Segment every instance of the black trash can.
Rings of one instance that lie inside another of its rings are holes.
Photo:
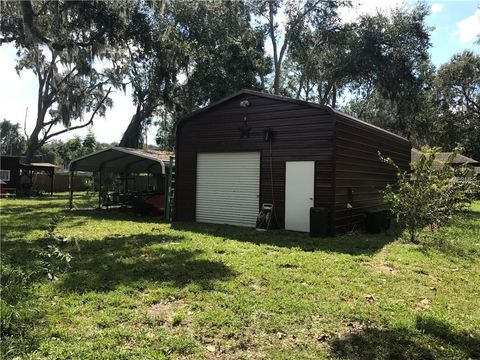
[[[310,237],[327,237],[329,232],[329,218],[328,209],[323,207],[310,207]]]
[[[390,211],[386,209],[377,209],[373,210],[366,211],[365,228],[366,232],[372,234],[376,234],[380,233],[389,229],[390,225]]]

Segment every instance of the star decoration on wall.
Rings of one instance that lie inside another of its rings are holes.
[[[241,139],[245,137],[247,138],[251,137],[250,136],[251,127],[248,127],[246,119],[244,119],[243,125],[239,128],[238,129],[240,132],[240,137]]]
[[[245,138],[243,137],[249,138],[250,136],[250,134],[251,128],[249,127],[244,123],[242,127],[238,128],[238,129],[240,132],[240,138]]]

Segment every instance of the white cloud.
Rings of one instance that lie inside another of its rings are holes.
[[[471,16],[464,19],[457,23],[457,31],[454,32],[453,35],[458,37],[461,43],[468,43],[475,39],[480,33],[480,10],[476,10],[476,12]]]
[[[443,10],[444,6],[444,4],[436,3],[434,4],[432,4],[431,9],[431,13],[434,14],[439,13]]]

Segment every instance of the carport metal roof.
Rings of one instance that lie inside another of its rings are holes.
[[[71,172],[76,171],[103,172],[126,173],[126,172],[135,173],[165,174],[165,170],[168,165],[169,160],[173,153],[161,151],[137,149],[122,147],[113,147],[103,150],[80,157],[71,161],[68,168]]]

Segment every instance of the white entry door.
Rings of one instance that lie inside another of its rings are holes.
[[[313,206],[314,188],[315,165],[314,161],[286,161],[286,182],[285,205],[285,229],[304,232],[309,232],[310,228],[310,217],[309,210]]]
[[[238,226],[255,227],[259,208],[260,164],[260,152],[235,152],[233,153],[197,153],[196,221],[201,222],[236,225]]]

